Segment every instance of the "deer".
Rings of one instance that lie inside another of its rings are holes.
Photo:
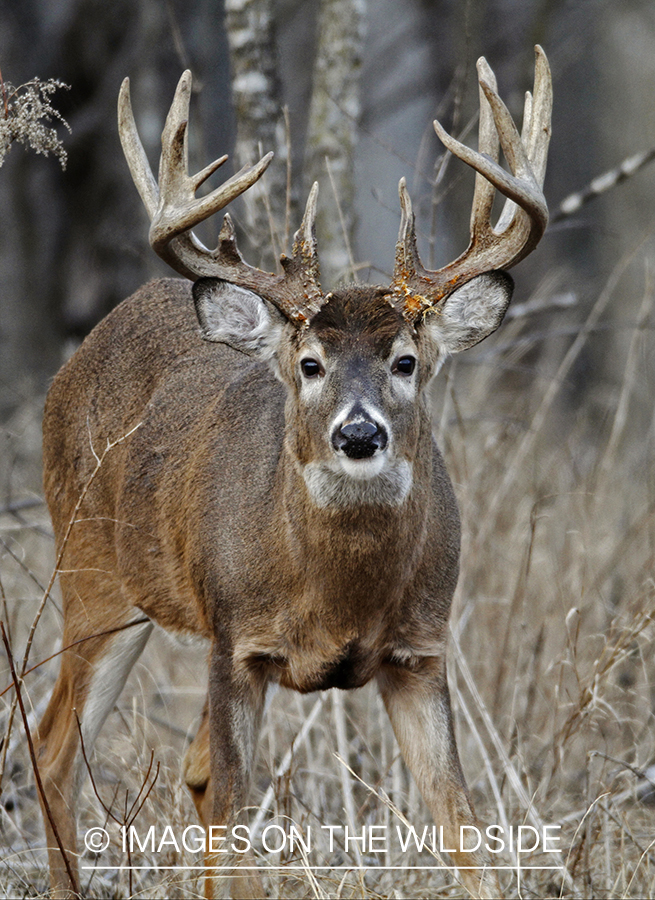
[[[57,374],[47,396],[43,420],[44,487],[55,532],[65,617],[60,671],[35,739],[53,897],[79,896],[76,804],[90,751],[155,625],[181,638],[200,638],[209,646],[207,705],[198,733],[186,752],[183,773],[204,827],[242,823],[267,692],[276,685],[299,692],[356,689],[375,679],[406,764],[444,837],[462,882],[473,897],[499,897],[499,884],[485,851],[459,848],[460,826],[477,824],[456,746],[446,670],[448,619],[459,571],[460,523],[455,494],[432,434],[428,387],[447,358],[476,344],[498,329],[511,298],[514,283],[506,271],[535,249],[549,222],[543,187],[551,129],[552,85],[546,55],[537,45],[533,91],[526,94],[522,132],[517,130],[484,57],[477,62],[480,102],[478,150],[464,145],[433,123],[446,149],[476,171],[468,250],[439,270],[426,270],[418,254],[415,218],[404,178],[399,185],[401,216],[392,280],[386,285],[350,284],[323,292],[315,226],[319,185],[312,186],[290,256],[282,255],[278,274],[248,265],[237,248],[236,229],[226,212],[214,251],[205,248],[192,229],[251,188],[262,176],[274,154],[268,153],[199,199],[196,190],[228,159],[224,155],[193,176],[188,171],[187,128],[192,80],[189,70],[182,75],[163,130],[158,182],[153,176],[136,127],[126,78],[119,95],[119,131],[128,166],[151,221],[149,244],[181,276],[148,283],[106,315]],[[264,896],[262,880],[234,854],[209,849],[205,857],[206,896]],[[495,224],[491,223],[495,190],[506,198]]]

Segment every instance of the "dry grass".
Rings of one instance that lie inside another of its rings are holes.
[[[561,857],[521,855],[521,866],[563,865],[562,871],[524,868],[500,873],[508,897],[638,897],[655,895],[654,792],[644,773],[655,760],[653,716],[653,557],[655,545],[655,486],[647,471],[653,452],[653,427],[634,397],[642,360],[652,351],[652,285],[647,285],[638,326],[627,343],[623,384],[574,411],[562,402],[561,388],[571,376],[577,355],[595,340],[595,331],[578,322],[578,337],[533,366],[535,334],[557,329],[559,312],[543,326],[534,318],[514,319],[470,361],[464,357],[441,378],[436,392],[435,427],[458,493],[463,519],[463,565],[453,614],[450,676],[462,759],[481,822],[561,826]],[[303,698],[281,691],[274,700],[263,731],[252,799],[256,807],[268,793],[275,823],[293,822],[303,831],[326,824],[387,825],[390,833],[410,822],[420,830],[431,821],[404,767],[376,692],[368,688],[350,695]],[[196,817],[181,784],[179,758],[197,723],[206,679],[203,651],[177,647],[159,633],[148,647],[100,738],[91,763],[98,792],[120,822],[159,764],[157,779],[136,821],[139,832],[168,823],[178,833]],[[41,896],[47,885],[42,829],[24,731],[16,718],[10,735],[0,814],[0,896]],[[334,865],[333,871],[276,871],[266,875],[271,897],[465,897],[449,872],[355,870],[360,854],[341,848],[331,855],[311,854],[311,863]],[[52,570],[54,553],[45,510],[39,506],[1,515],[2,603],[15,658],[20,664],[33,618]],[[198,896],[203,888],[198,872],[150,870],[94,873],[87,894],[124,897]],[[28,405],[7,426],[2,478],[19,500],[36,487],[33,462],[38,409]],[[58,650],[61,630],[56,591],[35,632],[30,658],[35,663]],[[57,669],[56,659],[25,677],[24,694],[33,727],[43,710]],[[106,815],[88,783],[79,806],[80,830],[105,825]],[[198,856],[136,853],[132,862],[150,866],[198,864]],[[430,865],[438,861],[400,850],[391,840],[392,852],[380,860],[386,865]],[[96,861],[102,865],[122,863],[117,824],[109,823],[113,844]],[[261,865],[302,865],[302,858],[262,853]],[[5,730],[11,690],[1,699]],[[2,664],[0,689],[10,682],[7,666]],[[364,851],[363,863],[376,863],[372,854]],[[597,304],[590,324],[604,312]],[[508,852],[501,863],[517,865]]]

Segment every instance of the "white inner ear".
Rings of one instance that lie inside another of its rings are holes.
[[[478,276],[456,290],[447,298],[441,311],[436,315],[428,315],[425,320],[425,326],[438,347],[441,363],[449,355],[473,346],[494,332],[501,323],[511,298],[513,284],[509,276],[502,272],[492,272]]]
[[[252,291],[215,279],[202,279],[194,284],[193,292],[197,315],[205,340],[227,344],[237,350],[262,359],[270,359],[276,354],[283,327],[282,317],[270,309],[263,299]]]

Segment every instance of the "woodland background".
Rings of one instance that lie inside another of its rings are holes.
[[[121,80],[130,75],[137,125],[154,164],[163,122],[182,69],[192,69],[191,170],[227,151],[234,168],[273,148],[277,155],[256,202],[232,208],[247,261],[270,268],[296,226],[312,180],[320,181],[319,249],[326,288],[341,278],[388,282],[399,221],[398,179],[406,175],[417,215],[420,251],[427,265],[443,265],[465,248],[473,178],[462,163],[446,159],[430,125],[434,117],[475,147],[476,59],[483,53],[497,74],[501,95],[519,119],[525,90],[532,85],[534,43],[544,46],[553,71],[555,103],[546,195],[553,214],[549,229],[536,252],[515,270],[516,290],[507,321],[496,335],[449,365],[434,388],[434,422],[459,498],[463,522],[462,573],[452,616],[451,682],[463,763],[481,821],[561,825],[565,872],[527,871],[503,874],[508,896],[653,896],[655,892],[654,816],[655,706],[653,601],[655,549],[653,271],[655,260],[655,167],[648,167],[565,216],[558,205],[631,156],[655,149],[655,4],[647,0],[120,0],[0,0],[0,68],[6,83],[57,77],[71,86],[52,99],[72,130],[58,129],[68,154],[67,168],[14,144],[0,169],[0,601],[14,656],[19,662],[54,566],[54,549],[40,488],[40,416],[47,383],[76,344],[108,310],[148,278],[167,273],[147,245],[147,219],[122,157],[116,129],[116,101]],[[280,698],[264,731],[254,802],[302,823],[342,821],[344,808],[361,822],[428,821],[373,693],[365,690],[347,698]],[[178,757],[194,728],[204,692],[204,662],[156,641],[148,648],[97,752],[96,784],[106,803],[137,791],[153,772],[151,747],[161,768],[139,823],[194,817],[180,784]],[[37,896],[46,883],[35,788],[23,732],[11,713],[12,691],[1,696],[0,888],[8,895]],[[347,880],[279,877],[269,887],[278,896],[463,896],[449,875],[383,874]],[[92,892],[104,896],[194,896],[199,884],[181,876],[148,873],[136,879],[96,875]],[[31,663],[55,653],[62,637],[55,589],[32,640]],[[56,671],[56,659],[25,678],[31,727],[36,727]],[[98,824],[98,801],[88,788],[81,810],[82,827]],[[346,759],[372,792],[342,772],[333,752]],[[2,664],[0,693],[11,677]]]
[[[546,191],[552,210],[568,195],[633,154],[655,147],[655,10],[647,0],[467,0],[331,0],[233,0],[226,11],[221,0],[188,3],[174,0],[57,0],[2,0],[0,7],[0,61],[4,79],[18,86],[33,77],[61,79],[72,87],[57,94],[55,104],[72,128],[70,136],[60,129],[69,158],[65,173],[52,160],[13,147],[0,177],[0,383],[4,406],[20,402],[29,375],[40,388],[59,366],[65,338],[82,336],[117,302],[163,268],[148,248],[146,218],[123,159],[116,130],[116,99],[122,78],[130,75],[136,116],[150,157],[156,164],[161,126],[181,70],[191,67],[197,88],[192,108],[192,161],[197,167],[224,151],[241,161],[257,153],[257,142],[278,154],[269,178],[273,218],[283,221],[286,147],[282,109],[287,104],[292,158],[293,231],[312,180],[320,181],[325,278],[349,275],[342,244],[325,158],[330,159],[361,278],[388,279],[399,219],[397,185],[402,174],[408,178],[423,237],[423,252],[437,265],[454,257],[465,245],[472,178],[462,163],[450,164],[435,201],[433,185],[443,151],[430,125],[436,114],[455,134],[468,126],[477,109],[476,58],[484,53],[497,74],[501,91],[515,114],[520,116],[523,91],[532,85],[533,44],[543,43],[553,70],[556,102]],[[587,305],[623,253],[645,238],[652,224],[654,174],[648,170],[563,222],[552,226],[538,254],[520,269],[517,301],[547,281],[549,293],[567,293]],[[251,236],[257,255],[272,265],[268,227]],[[239,89],[255,66],[261,77],[253,95]],[[635,314],[630,301],[613,304],[619,321]],[[604,363],[593,370],[594,380],[613,376]],[[225,24],[237,38],[229,45]]]

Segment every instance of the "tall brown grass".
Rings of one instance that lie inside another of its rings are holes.
[[[648,471],[655,431],[637,391],[643,391],[643,361],[652,351],[652,285],[647,277],[641,310],[627,337],[621,382],[602,391],[581,383],[580,359],[598,341],[597,329],[617,291],[617,276],[585,317],[581,310],[514,318],[491,341],[447,369],[435,388],[435,430],[457,490],[462,514],[462,570],[451,622],[450,676],[460,753],[481,824],[559,826],[561,855],[503,853],[500,878],[508,897],[642,897],[655,895],[655,787],[647,780],[655,761],[653,627],[655,520],[655,485]],[[431,820],[402,762],[379,698],[371,686],[353,694],[300,697],[280,690],[274,699],[263,729],[252,793],[253,808],[266,801],[266,821],[318,830],[320,825],[387,825],[390,835],[412,823],[420,832]],[[120,823],[159,772],[134,825],[141,835],[153,824],[179,833],[196,819],[180,779],[180,757],[197,723],[207,678],[203,648],[177,646],[158,633],[142,657],[90,760],[97,791]],[[2,613],[17,661],[21,661],[31,624],[52,571],[54,552],[44,507],[10,508],[35,494],[33,461],[38,408],[27,403],[7,426],[3,481],[8,487],[0,524]],[[451,870],[379,868],[373,866],[439,866],[440,859],[400,849],[394,840],[386,857],[344,848],[340,838],[333,854],[260,854],[261,866],[281,866],[264,874],[272,897],[465,897]],[[8,736],[0,819],[0,896],[42,896],[47,880],[42,827],[24,732],[16,716]],[[200,863],[198,856],[170,851],[158,854],[135,852],[130,862],[146,869],[86,871],[87,895],[111,897],[197,897],[203,890],[199,871],[161,868]],[[80,831],[103,825],[113,835],[110,848],[95,858],[86,851],[83,866],[125,866],[117,831],[87,781],[79,807]],[[56,589],[35,632],[29,660],[36,664],[60,647],[61,620]],[[33,729],[44,709],[58,664],[55,658],[26,676],[22,688]],[[548,336],[561,329],[563,316],[573,333],[553,343]],[[5,733],[13,690],[1,699]],[[2,664],[0,690],[10,683],[8,667]],[[333,869],[302,869],[306,861]]]

